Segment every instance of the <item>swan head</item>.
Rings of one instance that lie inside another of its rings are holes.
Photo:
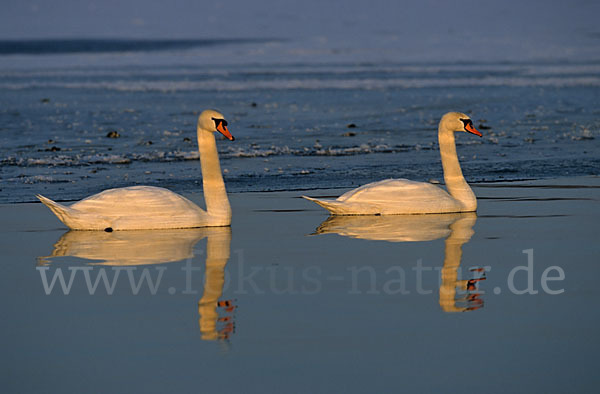
[[[198,128],[210,132],[219,132],[225,136],[228,139],[232,141],[235,139],[228,130],[227,126],[227,122],[224,117],[220,112],[213,110],[205,110],[199,115],[198,124]]]
[[[473,123],[469,116],[463,113],[455,112],[449,112],[443,116],[440,122],[440,128],[448,130],[454,132],[466,132],[474,134],[480,137],[483,135],[479,131],[474,128]]]

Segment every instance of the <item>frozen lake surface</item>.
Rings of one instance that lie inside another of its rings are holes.
[[[446,111],[468,112],[484,136],[459,135],[458,152],[468,181],[493,181],[597,174],[600,169],[600,63],[590,58],[492,62],[475,59],[445,62],[414,56],[405,61],[401,51],[391,53],[383,48],[370,48],[368,55],[358,50],[341,52],[302,41],[267,40],[191,41],[192,48],[181,48],[181,41],[89,41],[53,41],[56,53],[21,54],[9,52],[30,51],[37,43],[28,41],[0,45],[0,73],[0,202],[34,202],[36,192],[58,200],[75,200],[108,188],[139,184],[164,186],[179,192],[199,190],[201,183],[195,132],[196,117],[202,109],[216,107],[227,116],[236,142],[220,141],[219,150],[229,192],[348,187],[391,177],[421,180],[442,179],[437,142],[437,122]],[[138,43],[139,51],[125,51]]]

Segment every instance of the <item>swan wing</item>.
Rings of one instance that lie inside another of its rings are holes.
[[[436,186],[429,183],[419,182],[403,179],[389,179],[381,181],[370,183],[350,191],[339,197],[337,201],[358,202],[374,202],[378,201],[385,202],[392,202],[442,198],[450,197],[447,192]]]
[[[347,192],[335,200],[345,204],[359,206],[365,204],[377,207],[378,212],[382,214],[411,214],[432,213],[459,212],[463,209],[459,202],[438,186],[429,183],[412,181],[405,179],[390,179],[368,184]]]
[[[95,215],[111,222],[111,227],[116,230],[123,229],[147,229],[170,228],[200,227],[207,225],[208,215],[193,202],[167,189],[149,186],[135,186],[123,188],[110,189],[89,197],[70,206],[70,208],[86,215]]]

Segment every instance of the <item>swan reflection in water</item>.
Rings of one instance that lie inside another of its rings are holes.
[[[56,242],[51,255],[38,258],[39,264],[46,265],[50,263],[52,258],[70,256],[90,260],[90,265],[116,266],[136,266],[168,263],[190,259],[195,256],[194,247],[200,240],[207,238],[205,267],[205,277],[203,294],[198,304],[200,332],[203,340],[226,340],[234,333],[233,313],[236,307],[231,300],[221,300],[224,282],[224,271],[230,255],[231,227],[207,227],[191,229],[119,231],[113,232],[85,231],[68,231]]]
[[[219,340],[228,339],[234,332],[235,327],[232,314],[236,308],[232,300],[218,300],[222,295],[224,283],[224,270],[230,256],[231,231],[231,227],[214,227],[201,229],[208,232],[206,251],[204,293],[199,302],[199,325],[203,340]],[[219,316],[218,308],[222,308],[227,315],[223,316]],[[218,324],[223,324],[219,329]]]
[[[315,234],[323,234],[332,233],[352,238],[371,240],[380,240],[392,242],[409,242],[428,241],[445,238],[445,254],[444,263],[441,273],[441,283],[439,291],[439,303],[444,312],[459,312],[476,310],[483,307],[483,302],[477,290],[477,282],[485,279],[483,269],[477,268],[471,270],[479,277],[473,279],[465,280],[458,280],[458,269],[461,263],[462,253],[462,245],[469,241],[474,233],[473,227],[478,217],[473,211],[468,213],[416,215],[364,216],[331,216],[318,227]],[[461,294],[457,299],[457,289],[461,290]]]

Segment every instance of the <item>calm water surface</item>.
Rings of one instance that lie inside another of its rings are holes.
[[[232,203],[235,214],[233,228],[113,233],[67,232],[41,204],[1,205],[5,225],[1,239],[4,267],[0,287],[5,302],[3,385],[8,391],[35,392],[46,389],[85,392],[240,391],[261,392],[301,391],[320,392],[340,391],[355,392],[396,390],[462,392],[469,386],[485,392],[590,392],[599,384],[593,360],[600,347],[595,334],[600,318],[594,305],[598,295],[597,236],[599,184],[596,178],[575,178],[562,181],[481,185],[474,189],[480,200],[479,213],[436,217],[327,219],[325,212],[296,197],[296,192],[233,194]],[[548,268],[547,277],[565,277],[542,285],[542,277]],[[341,190],[315,190],[316,195],[335,194]],[[68,295],[64,294],[58,275],[64,275]]]

